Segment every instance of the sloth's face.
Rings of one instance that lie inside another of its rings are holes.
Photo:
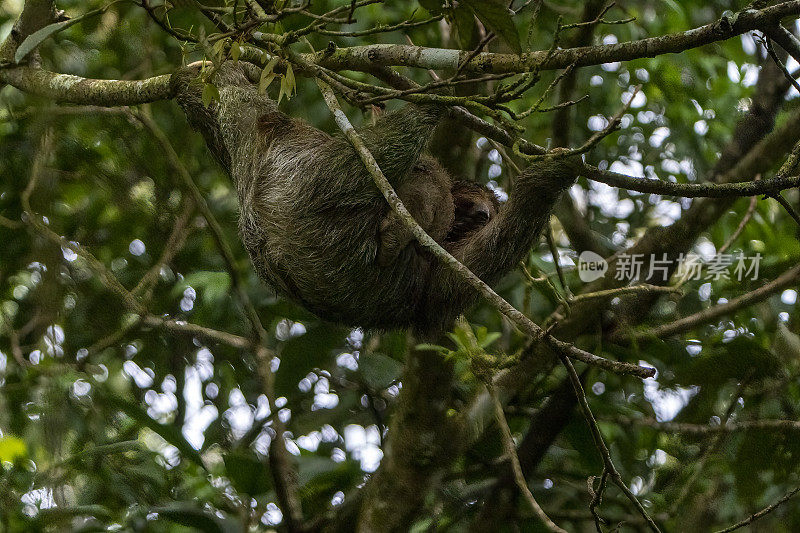
[[[486,188],[471,182],[458,181],[454,184],[452,190],[454,206],[454,222],[445,240],[449,242],[456,242],[468,236],[488,223],[498,212],[498,203],[494,194]]]

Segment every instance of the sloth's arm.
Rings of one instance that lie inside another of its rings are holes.
[[[402,109],[382,115],[374,125],[362,129],[360,133],[367,147],[373,155],[382,171],[392,185],[396,186],[404,177],[408,176],[427,144],[435,128],[445,111],[444,107],[431,105],[421,106],[407,104]],[[353,149],[353,157],[358,157]],[[359,159],[358,164],[364,168]]]

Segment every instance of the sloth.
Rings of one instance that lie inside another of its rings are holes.
[[[202,133],[210,150],[235,182],[239,204],[239,233],[260,278],[277,291],[324,320],[349,326],[384,330],[409,327],[422,334],[434,334],[445,329],[477,299],[476,293],[457,274],[417,243],[390,209],[353,147],[343,136],[330,135],[302,121],[289,117],[253,83],[258,75],[241,64],[228,62],[215,71],[212,80],[219,90],[219,99],[206,107],[202,100],[203,85],[196,68],[186,67],[171,76],[171,87],[191,126]],[[397,111],[387,113],[359,133],[393,187],[422,229],[490,286],[515,267],[535,243],[559,197],[576,179],[581,167],[580,157],[549,157],[532,163],[515,179],[512,197],[501,207],[490,190],[468,181],[454,180],[431,156],[423,154],[433,129],[448,110],[441,105],[408,105]]]

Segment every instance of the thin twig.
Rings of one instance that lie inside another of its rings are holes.
[[[775,420],[771,419],[759,420],[745,420],[714,425],[677,422],[660,422],[655,419],[649,418],[617,417],[616,421],[623,425],[636,425],[649,427],[661,431],[683,433],[694,435],[706,435],[718,433],[734,433],[752,429],[774,431],[800,431],[800,421],[794,420]]]
[[[755,213],[758,202],[758,196],[753,196],[749,204],[748,209],[734,232],[717,252],[717,256],[724,254],[742,233],[749,222]]]
[[[715,533],[728,533],[741,528],[750,524],[768,514],[793,497],[800,491],[800,486],[791,490],[780,499],[773,504],[752,515],[746,519],[738,523],[724,529],[718,531]]]
[[[615,20],[607,20],[603,17],[609,10],[615,6],[615,2],[610,2],[594,20],[569,24],[562,26],[561,30],[584,28],[602,24],[607,25],[620,25],[627,24],[636,20],[636,17],[629,17],[625,19]]]
[[[131,292],[135,296],[142,294],[146,294],[151,290],[157,279],[163,267],[167,265],[181,249],[191,230],[189,226],[189,221],[194,211],[195,207],[193,201],[188,200],[182,211],[175,220],[173,228],[164,245],[162,254],[159,258],[140,280]]]
[[[770,57],[783,74],[785,78],[789,81],[798,92],[800,92],[800,84],[788,71],[785,65],[778,56],[773,47],[770,39],[766,32],[757,38],[762,44]]]
[[[567,301],[571,299],[573,295],[567,283],[560,261],[560,255],[555,244],[552,233],[552,226],[548,223],[545,233],[545,238],[548,245],[558,278]]]
[[[595,523],[596,528],[598,533],[603,533],[601,525],[606,521],[599,515],[598,510],[597,510],[601,503],[603,494],[607,486],[608,476],[608,470],[604,467],[601,475],[598,489],[595,491],[593,487],[594,475],[588,479],[588,487],[592,495],[592,499],[589,505],[589,510]]]
[[[588,404],[580,379],[568,357],[559,353],[560,360],[565,367],[578,399],[581,410],[592,434],[595,445],[602,457],[606,471],[613,481],[633,504],[652,530],[657,533],[661,531],[639,501],[622,479],[614,464],[596,421]]]
[[[578,294],[571,299],[569,303],[574,303],[585,300],[592,299],[609,298],[631,293],[669,293],[682,294],[682,289],[671,286],[663,286],[647,284],[637,284],[639,285],[626,286],[586,293]]]
[[[503,412],[503,407],[491,382],[491,379],[487,379],[485,384],[494,406],[495,418],[500,428],[503,445],[505,453],[510,462],[514,479],[517,486],[536,515],[541,520],[548,530],[558,533],[566,533],[566,531],[554,523],[547,515],[538,503],[528,487],[517,453],[515,444],[507,421]]]
[[[796,223],[800,226],[800,216],[790,203],[779,193],[776,193],[770,196],[775,199],[787,212]]]

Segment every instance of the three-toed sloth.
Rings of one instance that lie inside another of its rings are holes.
[[[391,211],[353,147],[343,137],[333,136],[279,111],[276,103],[258,91],[241,66],[226,62],[213,77],[221,98],[206,108],[202,101],[202,85],[196,69],[183,69],[172,76],[173,89],[192,126],[202,132],[211,150],[236,183],[240,210],[240,234],[260,277],[276,290],[325,320],[352,326],[386,329],[411,327],[426,334],[443,329],[475,300],[477,294],[459,276],[418,244]],[[430,236],[487,283],[494,284],[526,255],[547,222],[553,205],[580,173],[580,158],[548,158],[533,163],[515,180],[511,199],[501,207],[490,190],[472,183],[454,180],[432,157],[421,154],[446,107],[406,105],[403,110],[387,113],[359,133],[409,211]]]

